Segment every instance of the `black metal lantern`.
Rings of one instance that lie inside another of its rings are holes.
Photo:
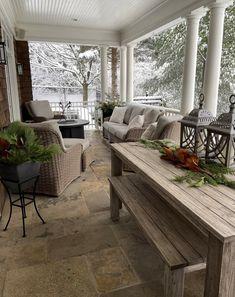
[[[220,163],[230,168],[235,168],[235,95],[231,95],[229,100],[230,104],[230,111],[227,113],[221,114],[216,121],[213,121],[207,128],[208,132],[206,148],[206,160],[212,160]]]
[[[201,157],[205,157],[205,149],[207,133],[204,127],[208,125],[214,120],[213,114],[203,108],[204,96],[205,95],[201,94],[199,100],[199,108],[193,110],[180,121],[181,123],[180,147],[187,149],[193,153],[194,153]]]
[[[6,46],[5,42],[2,42],[1,40],[0,45],[0,64],[6,65],[7,63],[6,47]]]

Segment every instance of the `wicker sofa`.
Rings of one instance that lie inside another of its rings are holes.
[[[127,107],[125,114],[123,124],[111,122],[110,123],[109,118],[104,119],[103,128],[103,137],[112,143],[121,142],[134,142],[139,140],[142,136],[146,129],[153,123],[158,122],[160,118],[164,116],[164,109],[160,107],[149,106],[142,104],[131,103]],[[181,119],[181,115],[174,115],[172,116],[167,116],[168,120],[164,125],[158,139],[168,138],[173,140],[179,143],[180,129],[180,124],[177,122]],[[144,115],[147,120],[142,128],[133,128],[128,131],[128,125],[131,119],[137,115]]]
[[[45,163],[41,165],[40,173],[40,177],[37,188],[37,193],[53,196],[59,196],[66,188],[72,181],[81,176],[81,172],[85,170],[90,164],[94,160],[93,155],[92,148],[90,145],[88,140],[84,139],[63,139],[57,124],[56,122],[52,121],[47,121],[47,122],[28,124],[26,124],[33,128],[35,132],[42,141],[43,145],[47,146],[51,144],[55,144],[59,145],[61,152],[53,157],[52,161]]]

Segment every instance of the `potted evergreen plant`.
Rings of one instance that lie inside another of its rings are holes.
[[[119,100],[115,99],[109,99],[98,103],[97,107],[96,105],[96,110],[101,110],[102,114],[102,122],[105,118],[109,118],[112,114],[115,107],[122,106],[122,104]],[[99,119],[98,124],[101,125],[101,120],[100,121]]]
[[[54,154],[59,153],[59,147],[56,145],[51,145],[47,147],[43,146],[40,142],[40,139],[36,135],[33,129],[24,124],[18,122],[14,122],[7,128],[0,133],[0,175],[3,179],[12,181],[17,182],[21,182],[29,179],[39,174],[40,166],[41,163],[50,161]]]

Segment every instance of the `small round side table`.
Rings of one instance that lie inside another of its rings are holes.
[[[27,218],[26,213],[26,208],[29,204],[34,203],[34,206],[37,214],[44,225],[46,223],[40,214],[37,208],[36,201],[36,186],[39,178],[39,174],[26,180],[21,181],[17,181],[6,179],[0,178],[0,180],[2,183],[8,195],[10,204],[10,208],[9,217],[6,225],[4,229],[2,230],[6,231],[10,222],[11,219],[13,206],[21,208],[22,216],[23,237],[27,236],[26,235],[25,226],[25,219]],[[33,186],[33,190],[32,193],[26,195],[25,190],[26,190],[31,186]],[[13,192],[18,194],[19,196],[17,199],[13,200],[12,198],[12,194],[11,192],[13,188]]]

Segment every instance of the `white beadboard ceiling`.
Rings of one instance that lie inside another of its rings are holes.
[[[80,27],[94,29],[98,29],[113,30],[117,31],[121,30],[130,24],[136,21],[154,8],[167,1],[165,0],[8,0],[11,2],[16,18],[16,23],[32,24],[39,25],[51,25],[72,27]],[[77,22],[73,20],[77,18]]]

